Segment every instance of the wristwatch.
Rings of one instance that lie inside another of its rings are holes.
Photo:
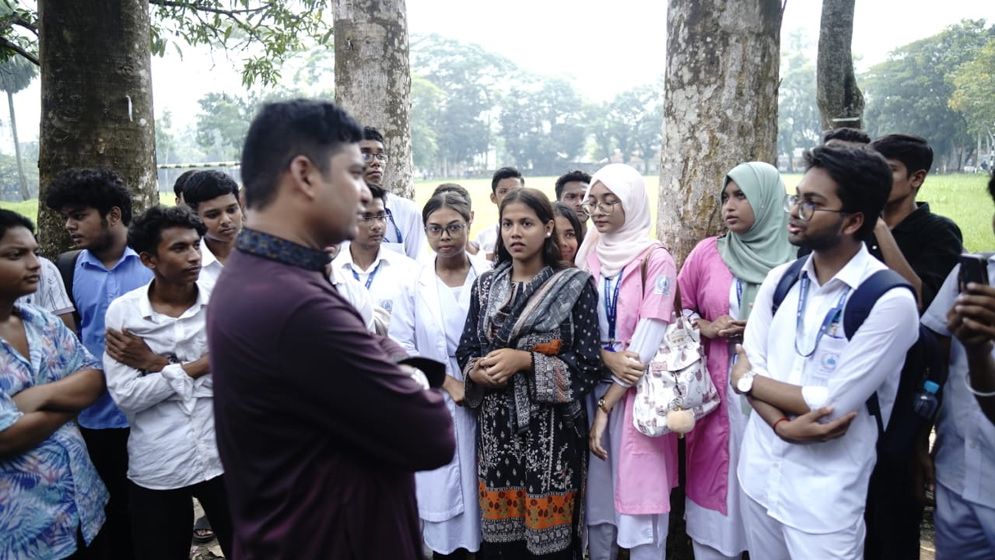
[[[611,410],[607,405],[604,397],[603,397],[599,399],[597,403],[597,407],[607,414],[610,414]]]
[[[736,383],[736,391],[741,394],[745,395],[749,395],[752,391],[755,374],[752,369],[744,374]]]

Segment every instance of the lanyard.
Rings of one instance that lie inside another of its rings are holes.
[[[381,260],[374,269],[369,275],[365,283],[366,290],[369,290],[376,275],[380,268],[383,263],[383,260]],[[350,270],[355,280],[358,282],[360,278],[358,273],[354,269],[350,268]]]
[[[403,238],[400,230],[397,225],[391,212],[387,209],[386,213],[389,221],[395,232],[396,236],[396,243],[403,244]]]
[[[807,304],[807,298],[810,281],[808,277],[807,273],[803,273],[800,282],[800,288],[799,301],[796,319],[796,333],[794,343],[795,352],[800,356],[804,358],[811,357],[817,349],[821,339],[833,323],[838,322],[850,290],[849,286],[842,293],[838,302],[835,307],[830,310],[825,317],[816,336],[815,342],[813,348],[808,353],[804,353],[799,350],[797,343],[798,339],[803,337],[803,323],[804,311]]]
[[[738,318],[743,316],[742,303],[743,293],[744,289],[743,286],[743,282],[739,278],[735,278],[735,283],[737,302]]]
[[[622,273],[620,272],[617,277],[617,281],[612,294],[611,283],[611,279],[606,277],[604,280],[605,285],[604,294],[605,312],[608,325],[608,342],[605,347],[605,350],[614,351],[614,347],[617,317],[617,305],[621,282]]]

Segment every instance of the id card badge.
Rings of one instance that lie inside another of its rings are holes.
[[[822,339],[817,350],[806,368],[811,384],[815,385],[826,386],[830,377],[838,370],[842,354],[848,342],[844,335],[841,322],[833,322]]]

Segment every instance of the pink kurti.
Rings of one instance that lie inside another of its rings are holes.
[[[654,438],[643,435],[635,429],[632,419],[634,387],[623,396],[624,417],[621,447],[614,483],[614,500],[617,513],[632,515],[668,513],[670,509],[670,492],[677,484],[677,464],[676,439],[673,434]],[[622,273],[617,306],[617,325],[616,338],[627,346],[640,319],[649,318],[668,322],[672,321],[674,289],[676,275],[675,264],[670,254],[655,245],[626,266]],[[588,257],[589,270],[596,281],[600,279],[600,263],[595,252]],[[649,252],[646,270],[646,286],[644,290],[640,263]]]
[[[741,406],[736,394],[729,390],[729,344],[727,339],[709,339],[702,337],[709,372],[720,396],[720,405],[715,411],[698,421],[694,429],[686,435],[687,457],[686,496],[700,506],[727,514],[727,498],[730,463],[729,441],[730,435],[729,406]],[[684,310],[694,310],[703,318],[710,321],[730,313],[730,292],[734,278],[717,249],[717,237],[710,237],[700,242],[688,256],[678,278]]]

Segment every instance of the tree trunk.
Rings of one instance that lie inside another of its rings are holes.
[[[9,109],[11,128],[13,138],[16,162],[18,171],[21,200],[28,200],[31,196],[23,169],[22,159],[19,144],[13,99],[13,93],[8,91],[7,96]]]
[[[724,175],[739,163],[757,160],[776,164],[777,107],[779,75],[779,50],[782,9],[778,0],[739,1],[735,0],[669,0],[667,23],[668,35],[664,103],[663,144],[661,156],[657,235],[666,244],[679,264],[701,239],[719,232],[722,226],[717,213]]]
[[[54,255],[70,247],[71,243],[63,228],[63,220],[44,205],[46,187],[57,174],[66,169],[105,167],[115,171],[123,177],[132,195],[134,214],[158,203],[150,61],[150,24],[147,0],[92,0],[85,2],[42,0],[38,3],[41,71],[41,95],[39,241],[45,254]]]
[[[855,0],[823,0],[817,60],[817,100],[821,118],[822,127],[827,130],[840,127],[862,128],[862,114],[864,107],[863,95],[857,85],[853,67],[851,48]]]
[[[335,0],[333,5],[335,62],[335,100],[364,125],[373,126],[383,134],[388,155],[384,186],[390,192],[410,198],[414,196],[413,167],[411,152],[410,101],[411,81],[409,63],[409,50],[405,0]]]

